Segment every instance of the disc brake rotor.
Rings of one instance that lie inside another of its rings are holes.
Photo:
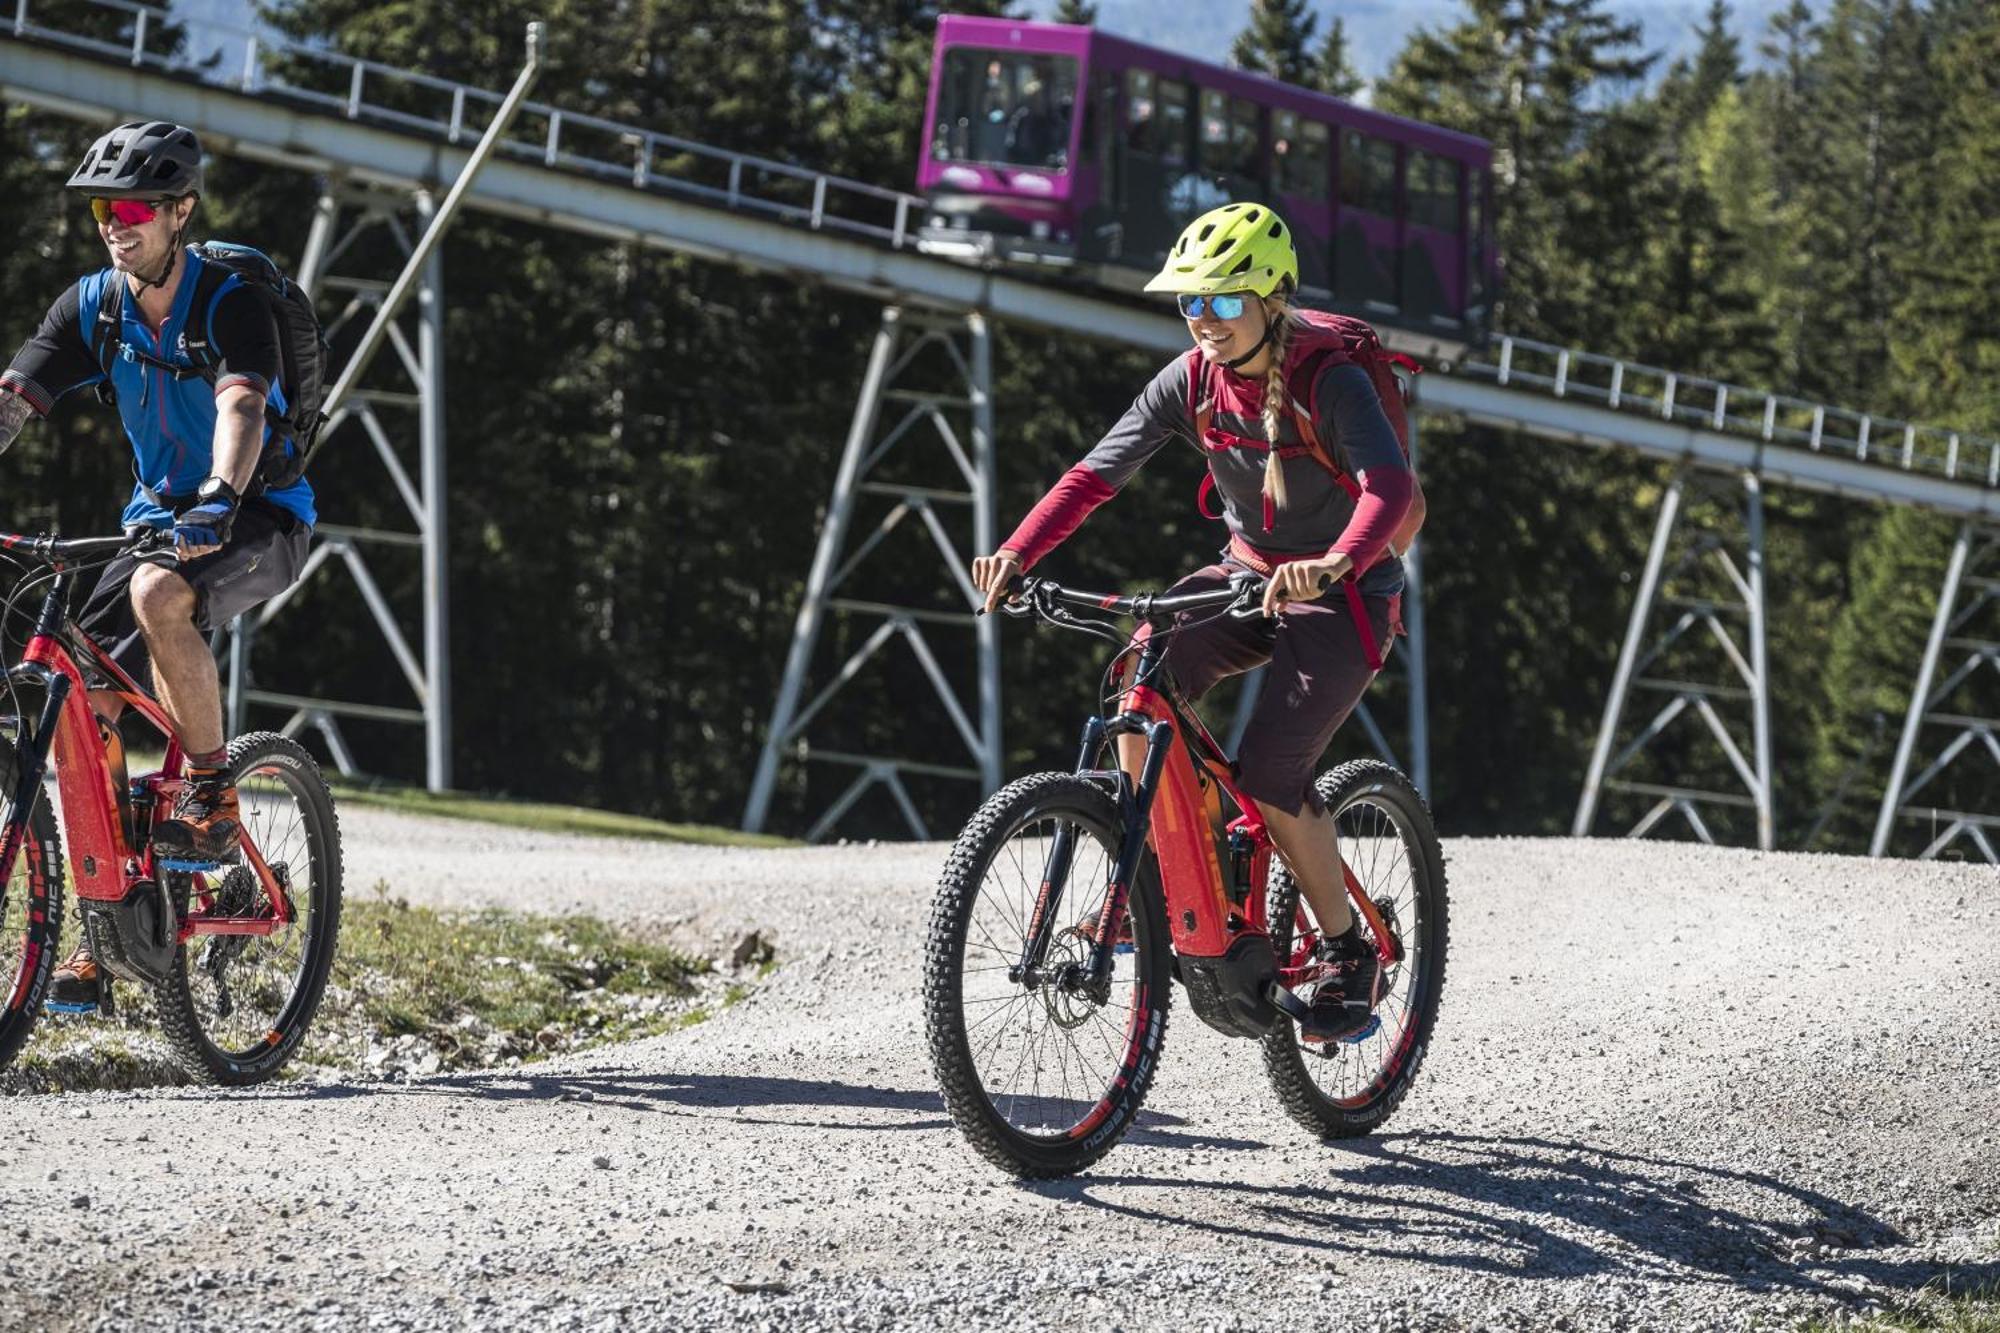
[[[1048,962],[1043,969],[1040,990],[1045,1011],[1057,1026],[1067,1030],[1076,1028],[1089,1021],[1099,1006],[1090,996],[1081,990],[1079,982],[1089,965],[1095,940],[1079,927],[1071,926],[1051,940]]]

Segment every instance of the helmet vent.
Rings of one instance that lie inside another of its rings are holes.
[[[1230,271],[1231,276],[1237,275],[1248,272],[1254,266],[1252,256],[1246,255]]]

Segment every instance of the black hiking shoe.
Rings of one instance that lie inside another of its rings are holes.
[[[1334,974],[1319,985],[1311,1002],[1311,1013],[1299,1023],[1301,1040],[1314,1043],[1352,1039],[1368,1034],[1375,1025],[1374,1007],[1380,1001],[1382,981],[1380,962],[1374,947],[1363,939],[1356,930],[1345,935],[1324,940],[1319,948],[1320,957],[1334,966]]]
[[[153,848],[156,858],[211,864],[229,864],[237,861],[241,829],[237,790],[225,777],[190,781],[180,791],[172,817],[159,823],[153,833]]]

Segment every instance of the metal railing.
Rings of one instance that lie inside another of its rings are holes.
[[[227,23],[190,23],[163,9],[127,0],[13,0],[11,21],[2,30],[20,39],[44,42],[364,123],[469,145],[482,134],[505,94],[282,39]],[[925,204],[921,197],[759,156],[721,149],[662,132],[531,101],[519,111],[517,135],[503,140],[498,150],[512,159],[800,224],[812,229],[863,236],[901,250],[912,243]],[[162,34],[175,27],[191,28],[211,40],[202,51],[175,53],[163,49]],[[121,15],[118,41],[88,34],[88,13]]]
[[[1629,413],[1743,438],[1986,486],[2000,486],[2000,440],[1883,417],[1530,340],[1501,335],[1485,351],[1494,360],[1478,359],[1461,364],[1459,373],[1507,387],[1531,388]]]

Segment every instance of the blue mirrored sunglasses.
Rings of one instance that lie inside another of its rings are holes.
[[[1231,320],[1238,318],[1244,313],[1247,297],[1242,292],[1209,296],[1182,294],[1178,297],[1179,308],[1185,318],[1196,319],[1211,313],[1216,319]]]

